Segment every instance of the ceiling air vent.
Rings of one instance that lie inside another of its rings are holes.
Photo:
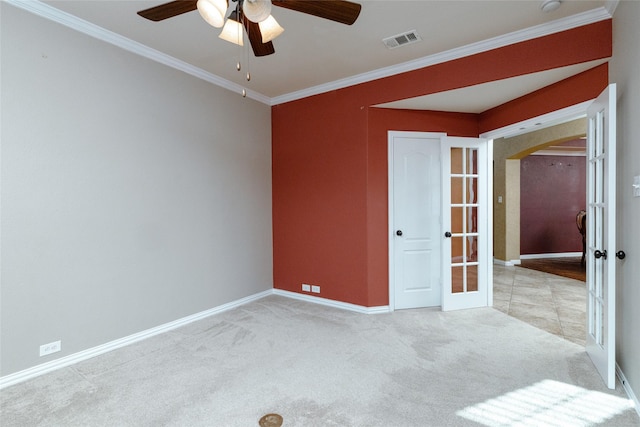
[[[412,30],[407,32],[386,38],[382,40],[388,49],[393,49],[402,46],[414,43],[422,40],[416,30]]]

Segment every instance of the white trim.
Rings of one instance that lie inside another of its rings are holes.
[[[556,125],[573,120],[577,118],[586,116],[587,107],[594,101],[590,100],[535,117],[497,129],[486,132],[479,136],[490,139],[494,139],[514,136]]]
[[[493,143],[493,139],[487,139],[487,179],[487,244],[485,247],[486,253],[488,254],[487,259],[490,260],[493,254],[494,242],[493,238],[494,234],[494,217],[492,195],[494,194],[493,181],[494,158]],[[487,301],[489,307],[493,307],[494,294],[493,283],[494,279],[493,268],[493,264],[489,260],[487,263]]]
[[[635,409],[640,417],[640,402],[635,394],[622,370],[616,362],[616,372],[619,380],[621,384],[627,395],[633,403],[635,407]]]
[[[247,89],[247,98],[272,106],[326,92],[419,69],[521,42],[598,22],[611,18],[619,0],[607,0],[606,7],[600,7],[564,18],[517,31],[399,64],[390,66],[271,98],[261,93]],[[178,59],[58,9],[38,0],[3,0],[7,3],[44,18],[53,21],[131,52],[181,71],[233,92],[240,94],[244,87]]]
[[[543,149],[530,154],[532,156],[544,156],[567,157],[586,157],[586,152],[563,151],[555,150],[547,150]]]
[[[561,258],[578,257],[582,257],[582,252],[569,252],[565,253],[556,253],[534,254],[521,254],[519,259],[544,259]]]
[[[619,3],[619,0],[606,0],[604,6],[607,12],[613,17],[616,9]]]
[[[328,299],[311,295],[304,294],[278,289],[272,289],[272,294],[312,303],[355,312],[363,314],[373,314],[386,313],[390,312],[389,306],[385,306],[367,307]]]
[[[58,23],[75,30],[133,53],[186,73],[200,79],[236,93],[241,94],[244,87],[159,51],[92,23],[60,10],[39,1],[31,0],[4,0],[9,4],[54,22]],[[247,97],[265,104],[271,105],[270,98],[258,92],[246,89]]]
[[[564,31],[609,19],[613,16],[603,6],[594,9],[550,22],[499,36],[417,59],[338,80],[271,98],[271,105],[276,105],[331,91],[411,71],[469,56],[502,47]]]
[[[516,265],[520,265],[522,261],[518,260],[513,260],[507,261],[494,258],[493,260],[493,264],[497,265],[501,265],[507,267],[512,267]],[[493,282],[489,282],[491,283],[491,287],[493,286]]]
[[[68,366],[109,352],[137,342],[175,329],[208,317],[240,306],[262,298],[272,294],[272,290],[270,289],[265,291],[246,297],[170,322],[118,339],[52,361],[37,365],[15,373],[0,377],[0,390],[4,388]]]
[[[172,330],[217,314],[230,310],[273,294],[313,303],[365,314],[389,313],[389,306],[366,307],[282,290],[270,289],[210,309],[121,338],[52,361],[37,365],[15,373],[0,377],[0,390],[45,374],[80,362]]]

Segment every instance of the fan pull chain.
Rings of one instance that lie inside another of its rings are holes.
[[[244,49],[246,57],[246,69],[247,67],[246,78],[247,82],[251,81],[250,66],[250,55],[248,46],[245,46],[245,49]],[[247,33],[248,44],[252,44],[250,42],[250,37],[251,35],[249,34],[251,26],[247,25],[246,29]]]
[[[246,82],[250,82],[251,78],[250,67],[250,56],[249,49],[248,45],[250,45],[250,36],[249,32],[251,27],[252,26],[248,25],[245,28],[247,35],[247,45],[244,46],[243,52],[245,56],[244,59],[246,67]],[[246,97],[246,89],[243,88],[242,95],[244,97]],[[245,17],[243,16],[242,20],[244,21]],[[243,34],[244,37],[244,31]]]
[[[244,55],[243,61],[244,59],[247,70],[246,78],[248,82],[251,81],[251,75],[249,63],[249,57],[248,48],[243,42],[241,57],[243,53]],[[239,36],[244,38],[245,29],[247,33],[247,43],[250,43],[249,36],[249,31],[250,25],[244,26],[244,21],[246,18],[243,11],[242,14],[238,13],[242,25],[240,25],[240,32]],[[242,87],[242,97],[245,98],[247,97],[247,89]],[[240,13],[240,2],[238,2],[237,8]],[[237,69],[240,71],[240,68]]]

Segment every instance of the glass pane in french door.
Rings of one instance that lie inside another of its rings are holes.
[[[456,294],[478,291],[478,237],[478,148],[451,148],[451,170],[450,174],[451,202],[451,224],[452,228],[451,247],[451,292]]]
[[[587,218],[589,245],[594,250],[606,247],[603,238],[603,230],[605,218],[605,197],[606,155],[604,141],[604,114],[600,112],[590,121],[589,131],[593,140],[591,156],[588,163],[592,180],[590,188],[593,192],[592,198],[589,202]],[[604,270],[605,266],[603,262],[587,262],[588,274],[592,280],[588,280],[588,305],[590,314],[588,320],[588,331],[596,345],[604,346],[604,329],[605,303]]]

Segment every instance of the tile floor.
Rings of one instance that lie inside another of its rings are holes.
[[[586,300],[586,286],[585,282],[519,267],[509,267],[494,265],[494,308],[523,321],[573,342],[585,346]]]

